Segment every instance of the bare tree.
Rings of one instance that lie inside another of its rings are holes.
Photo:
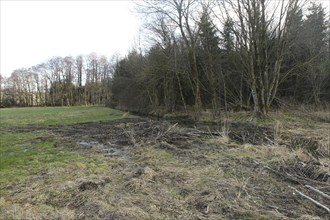
[[[199,77],[198,65],[197,60],[197,42],[199,31],[199,26],[197,23],[199,15],[202,9],[201,5],[201,1],[197,0],[178,0],[150,1],[146,0],[144,3],[139,6],[139,11],[144,14],[151,16],[159,16],[164,18],[167,24],[176,28],[180,34],[188,50],[188,54],[187,54],[190,66],[190,73],[191,79],[193,86],[193,93],[195,100],[194,107],[195,105],[195,116],[199,117],[201,110],[202,105],[200,84]]]
[[[74,84],[73,86],[74,74],[74,58],[70,56],[68,56],[63,59],[63,65],[64,71],[63,69],[64,75],[63,86],[62,90],[64,102],[68,107],[74,103],[73,96]]]
[[[221,7],[225,9],[226,16],[231,18],[236,24],[233,27],[238,48],[240,52],[240,60],[243,67],[243,71],[252,94],[254,105],[254,110],[257,115],[266,114],[269,110],[270,106],[275,98],[281,77],[281,68],[284,56],[287,49],[287,24],[290,14],[288,13],[298,9],[299,0],[281,0],[277,1],[261,0],[227,0],[220,3]]]

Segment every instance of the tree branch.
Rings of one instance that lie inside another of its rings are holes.
[[[294,191],[306,199],[307,199],[313,203],[321,208],[325,209],[330,215],[330,209],[324,205],[310,197],[304,194],[293,187],[289,186],[289,188],[293,189]]]

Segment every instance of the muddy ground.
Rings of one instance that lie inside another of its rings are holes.
[[[2,218],[51,219],[330,219],[330,213],[325,209],[330,207],[330,199],[306,187],[306,184],[330,196],[330,181],[329,142],[326,122],[319,127],[312,126],[302,127],[295,125],[262,125],[252,122],[240,122],[224,121],[201,126],[193,124],[185,125],[178,123],[154,120],[146,118],[133,118],[107,122],[95,122],[76,124],[71,126],[37,127],[14,128],[15,133],[36,130],[47,130],[48,135],[38,137],[42,140],[57,140],[53,147],[70,146],[73,152],[85,155],[90,158],[99,158],[102,163],[102,170],[96,174],[83,172],[86,167],[74,167],[61,170],[44,169],[24,183],[8,186],[4,189],[6,194],[2,199],[1,214]],[[300,195],[299,192],[309,196],[325,206],[321,207]],[[59,178],[63,173],[70,173],[69,177]],[[95,162],[94,166],[101,166]]]

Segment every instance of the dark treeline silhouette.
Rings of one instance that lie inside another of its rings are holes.
[[[142,113],[183,111],[193,113],[197,119],[203,110],[210,110],[214,118],[224,111],[235,110],[252,110],[258,115],[267,114],[271,107],[280,105],[281,101],[320,104],[330,100],[330,36],[329,25],[325,11],[321,4],[311,3],[307,8],[300,4],[301,0],[277,1],[251,0],[232,1],[234,0],[204,2],[195,0],[164,0],[155,4],[151,1],[146,1],[138,7],[138,11],[146,16],[146,28],[152,37],[152,46],[143,53],[139,50],[132,50],[126,57],[110,61],[105,57],[99,57],[94,54],[76,57],[56,57],[34,67],[14,71],[9,78],[1,80],[1,103],[5,106],[105,104],[125,110]]]

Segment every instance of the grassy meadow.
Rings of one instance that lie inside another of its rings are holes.
[[[42,107],[20,108],[8,108],[0,109],[1,128],[8,127],[14,127],[32,125],[38,126],[61,125],[67,125],[77,123],[87,122],[94,121],[102,121],[113,120],[118,119],[123,117],[123,113],[117,110],[112,109],[104,107],[78,106],[80,107]]]
[[[329,111],[308,111],[272,112],[268,118],[256,120],[247,112],[230,113],[217,122],[192,125],[188,127],[175,123],[131,116],[127,113],[103,107],[84,106],[80,107],[12,108],[0,109],[0,219],[248,219],[329,219],[329,213],[307,200],[294,193],[292,187],[310,196],[329,207],[329,201],[309,191],[303,185],[310,185],[326,193],[330,193],[330,180]]]
[[[1,124],[0,131],[0,167],[1,171],[0,176],[0,183],[2,187],[7,184],[12,184],[21,181],[45,168],[65,167],[69,164],[82,163],[86,163],[85,158],[80,154],[71,151],[68,146],[62,145],[59,147],[53,147],[60,143],[56,136],[49,138],[52,134],[46,128],[50,126],[62,125],[71,125],[77,123],[96,121],[109,121],[123,118],[125,113],[105,107],[89,107],[84,106],[80,107],[53,107],[15,108],[0,109],[0,120]]]

